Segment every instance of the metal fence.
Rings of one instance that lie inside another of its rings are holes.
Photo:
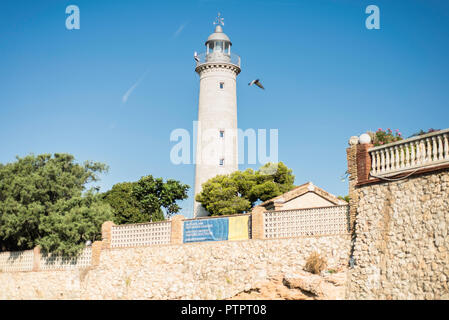
[[[211,54],[201,53],[196,56],[197,62],[196,60],[196,65],[197,67],[203,64],[208,63],[226,63],[235,65],[239,67],[241,66],[241,59],[238,55],[233,53],[229,54],[224,53],[222,54],[215,54],[217,53]]]

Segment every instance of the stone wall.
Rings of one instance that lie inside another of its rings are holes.
[[[0,272],[0,299],[222,299],[232,297],[261,283],[272,277],[287,273],[293,273],[303,268],[310,253],[316,251],[327,257],[329,268],[336,269],[346,266],[350,248],[350,235],[334,235],[281,239],[209,242],[101,250],[100,260],[98,266],[77,270],[26,272]]]
[[[448,235],[449,219],[449,168],[415,175],[396,181],[377,181],[373,183],[357,183],[357,174],[350,178],[351,209],[355,214],[355,228],[353,254],[355,265],[351,270],[347,288],[347,297],[351,299],[449,299],[449,239]],[[348,160],[353,158],[355,145],[348,149]],[[354,168],[349,167],[349,172],[354,174]],[[348,165],[355,165],[356,161],[348,162]]]

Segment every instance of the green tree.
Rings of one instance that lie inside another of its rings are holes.
[[[118,224],[137,223],[144,222],[145,217],[141,213],[141,208],[140,204],[137,200],[132,193],[133,187],[135,183],[130,182],[116,183],[110,190],[102,194],[104,200],[112,207],[113,211],[114,218],[113,219],[114,223]]]
[[[265,201],[289,191],[293,188],[294,176],[291,170],[280,161],[278,164],[268,163],[263,166],[257,171],[250,169],[243,171],[237,171],[227,175],[219,175],[209,180],[202,185],[202,192],[196,196],[196,201],[200,202],[207,211],[212,215],[228,215],[246,212],[250,210],[258,201]]]
[[[55,153],[53,157],[49,154],[29,155],[23,158],[17,157],[15,162],[0,166],[0,250],[21,250],[30,249],[39,244],[44,253],[51,253],[67,255],[75,255],[84,245],[85,241],[90,240],[94,241],[101,238],[101,223],[112,218],[112,211],[109,205],[105,204],[93,189],[86,191],[86,184],[98,181],[97,173],[107,172],[107,165],[96,162],[86,162],[82,165],[77,163],[72,155]]]
[[[181,208],[178,206],[177,201],[186,199],[190,186],[169,178],[165,183],[162,178],[155,178],[151,175],[148,176],[142,177],[139,181],[130,183],[129,182],[116,184],[112,189],[104,194],[104,200],[110,204],[114,211],[114,222],[118,224],[135,223],[165,220],[163,208],[167,216],[171,216],[173,213],[177,213]]]
[[[219,175],[209,180],[202,185],[202,192],[196,196],[196,201],[200,202],[207,211],[212,215],[228,215],[248,211],[251,207],[251,203],[249,199],[242,194],[249,194],[243,190],[248,187],[248,193],[255,184],[253,177],[249,171],[241,172],[237,171],[230,175]],[[248,177],[248,180],[238,180],[244,177]]]

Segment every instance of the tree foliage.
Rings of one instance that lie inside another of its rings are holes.
[[[347,196],[338,196],[337,198],[341,200],[345,201],[349,203],[350,199],[349,195],[345,195]]]
[[[277,164],[267,163],[256,171],[249,169],[242,171],[237,171],[227,175],[219,175],[209,180],[202,185],[202,192],[196,196],[196,201],[200,202],[207,211],[212,215],[228,215],[246,212],[250,210],[258,201],[265,201],[289,191],[293,188],[294,176],[291,170],[281,162]]]
[[[143,217],[141,217],[140,205],[136,198],[132,195],[132,191],[134,183],[130,182],[116,183],[110,190],[102,194],[104,200],[112,207],[114,216],[113,219],[114,223],[118,224],[135,223],[143,222]]]
[[[112,209],[101,200],[98,194],[91,190],[84,192],[88,183],[98,181],[98,173],[107,171],[107,165],[96,162],[86,162],[82,165],[75,162],[74,156],[67,154],[57,154],[53,156],[49,154],[31,155],[22,158],[17,157],[15,162],[0,166],[0,249],[9,251],[30,249],[37,245],[41,246],[43,252],[67,255],[75,255],[84,245],[85,241],[89,240],[93,241],[101,238],[101,223],[112,218]]]
[[[165,183],[162,178],[154,178],[150,174],[135,182],[130,182],[115,184],[112,189],[104,194],[104,200],[110,204],[114,212],[114,222],[118,224],[137,223],[152,221],[160,221],[165,219],[163,209],[168,217],[175,213],[182,209],[178,206],[177,201],[186,199],[190,186],[169,178]]]

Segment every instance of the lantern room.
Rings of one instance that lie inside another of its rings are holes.
[[[221,25],[216,25],[215,32],[211,34],[208,38],[206,42],[206,61],[218,61],[229,62],[231,54],[231,46],[232,44],[229,38],[223,31]]]

